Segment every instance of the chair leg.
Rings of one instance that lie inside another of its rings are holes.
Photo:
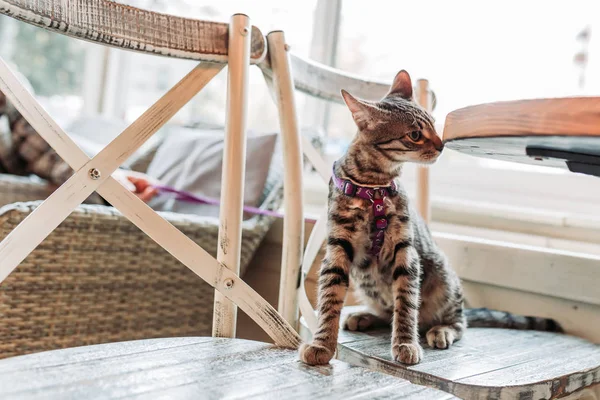
[[[425,222],[429,223],[431,218],[430,195],[430,184],[429,180],[430,172],[428,168],[419,166],[417,169],[417,197],[416,195],[417,208]],[[431,112],[432,108],[431,94],[429,90],[429,82],[424,79],[417,80],[417,100],[420,105],[429,112]]]
[[[296,332],[276,311],[273,307],[236,274],[214,258],[184,234],[172,225],[115,180],[110,180],[99,188],[98,192],[126,217],[158,244],[185,265],[193,272],[212,286],[228,299],[236,304],[269,335],[276,345],[288,348],[297,348],[300,342],[300,338]]]
[[[268,52],[273,73],[273,81],[282,137],[284,165],[284,208],[285,212],[281,272],[278,312],[294,327],[298,327],[298,286],[300,277],[304,239],[303,182],[302,178],[303,164],[302,148],[299,136],[294,91],[289,58],[284,33],[280,31],[275,31],[267,34]]]
[[[250,63],[250,20],[246,15],[236,14],[231,17],[229,29],[228,68],[227,116],[223,165],[222,188],[220,202],[220,219],[217,260],[239,276],[240,270],[241,240],[246,148],[246,141],[249,67]],[[233,303],[217,291],[215,295],[213,319],[213,337],[235,337],[236,329],[237,308]]]

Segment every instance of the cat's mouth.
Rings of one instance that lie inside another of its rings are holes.
[[[441,153],[442,152],[439,151],[435,152],[430,152],[424,153],[419,157],[419,161],[417,162],[420,164],[430,165],[435,163],[441,154]]]

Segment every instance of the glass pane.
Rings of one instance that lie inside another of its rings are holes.
[[[70,120],[81,111],[83,104],[83,82],[86,50],[92,45],[21,22],[5,16],[0,16],[0,54],[11,66],[18,73],[25,77],[38,99],[58,121]]]
[[[535,0],[523,2],[514,0],[477,2],[465,1],[440,2],[429,0],[414,2],[400,2],[373,0],[367,8],[356,2],[343,2],[342,23],[338,54],[338,67],[361,74],[389,80],[401,69],[406,69],[416,79],[421,77],[429,79],[438,96],[437,117],[441,121],[449,111],[468,105],[501,100],[576,95],[585,91],[598,93],[600,87],[599,70],[589,69],[583,72],[590,78],[580,86],[581,69],[573,60],[582,48],[582,41],[577,39],[579,34],[598,20],[600,5],[596,0],[577,0],[566,3]],[[589,49],[589,58],[598,56],[598,47]]]
[[[204,0],[162,0],[131,0],[126,3],[150,10],[188,17],[228,22],[232,14],[245,12],[251,19],[252,24],[259,27],[264,35],[273,30],[280,29],[285,31],[286,40],[296,54],[307,56],[311,39],[313,15],[317,0],[301,2],[284,2],[273,0],[254,2],[239,0],[229,0],[217,2]],[[196,62],[172,59],[136,53],[128,53],[124,73],[128,75],[127,83],[120,92],[121,100],[124,104],[123,118],[130,122],[139,115],[165,92],[165,88],[173,85],[195,66]],[[225,119],[226,83],[226,71],[222,72],[185,107],[178,114],[171,122],[175,124],[205,123],[210,124],[223,124]],[[261,72],[257,67],[252,67],[250,75],[249,110],[249,127],[254,130],[265,131],[279,130],[279,126],[276,109]],[[297,94],[297,108],[301,109],[305,99],[304,95]]]

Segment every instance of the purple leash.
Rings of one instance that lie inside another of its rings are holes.
[[[220,205],[220,200],[218,199],[208,197],[194,194],[189,192],[178,190],[168,186],[154,185],[153,187],[157,189],[161,193],[167,193],[176,195],[175,199],[184,202],[200,204],[206,204],[218,206]],[[243,209],[246,212],[257,215],[262,215],[284,219],[284,215],[278,212],[259,208],[251,206],[244,206]],[[316,223],[316,219],[304,218],[306,222]]]

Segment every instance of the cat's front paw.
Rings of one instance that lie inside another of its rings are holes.
[[[299,347],[299,352],[301,361],[307,364],[312,365],[323,365],[328,364],[331,359],[333,358],[334,352],[328,349],[324,346],[316,344],[308,344],[304,343]]]
[[[456,331],[452,328],[445,326],[432,327],[427,333],[426,337],[428,344],[431,348],[446,349],[450,347],[456,339]]]
[[[423,357],[423,351],[421,346],[417,343],[401,343],[403,344],[392,345],[392,356],[395,361],[405,364],[412,365],[419,363]]]
[[[356,331],[360,331],[360,332],[368,330],[377,320],[377,317],[367,312],[357,312],[349,315],[346,319],[343,326],[345,330]]]

